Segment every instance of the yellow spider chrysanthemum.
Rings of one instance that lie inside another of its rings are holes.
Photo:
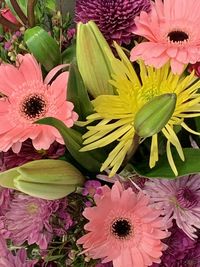
[[[85,145],[80,151],[86,151],[106,146],[114,141],[118,141],[117,145],[110,153],[102,166],[101,171],[107,168],[112,169],[110,175],[113,176],[120,167],[128,152],[132,147],[135,134],[134,124],[134,120],[137,113],[147,102],[156,96],[168,93],[175,93],[177,97],[176,106],[173,114],[161,131],[167,139],[167,143],[166,150],[169,163],[176,176],[178,173],[172,155],[170,147],[171,143],[175,147],[181,159],[184,161],[184,156],[182,148],[174,129],[174,125],[180,125],[188,131],[195,134],[199,134],[190,129],[184,122],[184,118],[188,118],[200,116],[200,94],[197,92],[200,87],[200,81],[195,77],[193,73],[185,77],[184,75],[176,75],[172,73],[168,63],[160,69],[156,69],[152,67],[145,66],[143,62],[139,61],[140,71],[140,80],[128,59],[120,47],[115,43],[116,48],[121,60],[110,55],[110,59],[113,71],[111,84],[115,86],[117,93],[116,95],[102,95],[97,97],[92,103],[94,107],[95,113],[87,117],[88,123],[98,120],[101,121],[95,126],[89,126],[86,128],[90,131],[83,135]],[[149,166],[153,168],[158,160],[158,148],[157,133],[152,136]]]

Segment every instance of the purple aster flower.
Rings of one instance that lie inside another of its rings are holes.
[[[35,150],[30,139],[28,139],[28,140],[24,142],[21,149],[19,153],[14,153],[10,148],[8,152],[0,152],[0,171],[4,171],[11,168],[25,164],[27,162],[34,160],[38,160],[44,158],[49,158],[54,159],[59,157],[63,155],[65,151],[65,146],[61,145],[56,142],[53,143],[47,151],[43,150],[39,151]]]
[[[182,177],[173,180],[159,179],[151,179],[146,182],[144,187],[145,191],[151,198],[154,206],[158,208],[163,210],[163,214],[167,222],[169,222],[173,219],[175,219],[178,226],[181,229],[191,238],[196,238],[195,232],[196,228],[200,228],[200,182],[199,184],[200,175],[200,174]]]
[[[93,20],[97,24],[107,40],[110,43],[114,40],[121,44],[122,42],[126,44],[130,43],[133,36],[132,32],[135,28],[135,23],[134,21],[135,17],[139,15],[141,11],[150,12],[150,0],[109,0],[111,1],[105,0],[76,0],[75,15],[75,21],[78,22],[80,21],[84,23],[88,22],[89,20]]]
[[[33,267],[37,261],[38,260],[28,260],[27,258],[27,254],[25,249],[21,249],[17,251],[16,255],[13,255],[7,248],[7,246],[5,241],[0,235],[0,266],[3,267]]]
[[[5,215],[0,217],[0,232],[6,239],[10,238],[15,245],[22,245],[26,240],[29,245],[36,243],[41,249],[46,249],[53,236],[53,228],[51,224],[52,219],[59,207],[60,200],[53,201],[49,201],[37,198],[32,197],[27,195],[15,193],[13,200],[10,203],[9,208]]]
[[[4,48],[5,50],[9,50],[12,44],[11,41],[7,41],[6,43],[5,41]]]
[[[101,188],[101,183],[99,181],[93,180],[88,180],[84,185],[84,187],[82,191],[82,195],[85,196],[89,195],[90,197],[94,197],[94,195],[98,193],[98,190],[100,186]]]

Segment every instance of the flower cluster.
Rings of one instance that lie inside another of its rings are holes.
[[[0,0],[0,267],[57,267],[179,267],[200,266],[200,152],[199,148],[200,124],[200,32],[199,28],[200,12],[200,0],[75,0],[73,6],[58,4],[56,0],[38,1]]]

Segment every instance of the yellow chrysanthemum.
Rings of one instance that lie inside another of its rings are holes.
[[[176,75],[172,73],[169,64],[159,69],[151,67],[145,66],[142,61],[139,62],[140,70],[140,80],[138,77],[127,57],[119,46],[115,44],[116,48],[121,60],[110,55],[110,59],[113,71],[111,84],[115,86],[117,95],[102,95],[97,97],[92,103],[94,107],[95,113],[87,117],[88,123],[98,120],[101,121],[95,126],[89,126],[86,128],[90,131],[83,135],[85,145],[80,151],[85,151],[103,147],[115,141],[119,141],[117,145],[110,153],[102,166],[101,171],[107,168],[112,169],[110,175],[113,176],[120,167],[127,154],[132,147],[135,134],[134,124],[134,120],[137,113],[146,103],[156,96],[169,93],[175,93],[177,97],[176,106],[173,114],[167,123],[161,131],[167,139],[166,151],[169,163],[176,176],[178,173],[171,153],[170,144],[175,147],[181,159],[184,161],[184,156],[182,148],[174,129],[174,125],[180,125],[188,131],[195,134],[199,134],[190,129],[184,122],[184,118],[200,116],[200,94],[197,92],[200,87],[200,81],[195,77],[193,73],[185,77],[184,75]],[[152,169],[158,160],[158,137],[155,133],[152,137],[149,165]]]

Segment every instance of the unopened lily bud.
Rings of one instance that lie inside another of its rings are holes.
[[[113,88],[109,81],[111,78],[111,66],[107,55],[105,51],[112,53],[112,52],[107,42],[95,23],[92,21],[87,22],[89,23],[84,24],[80,22],[78,25],[77,34],[77,46],[76,51],[78,67],[84,83],[88,90],[90,94],[94,97],[101,95],[108,95],[113,94]]]
[[[172,94],[165,94],[158,96],[155,97],[144,105],[138,112],[136,115],[135,119],[134,126],[136,132],[139,136],[144,138],[152,136],[157,133],[161,131],[167,123],[171,117],[175,109],[176,104],[176,100],[177,98],[175,93],[170,93]]]
[[[74,166],[67,162],[60,160],[47,159],[45,160],[38,160],[30,162],[18,167],[8,170],[4,172],[0,173],[0,184],[1,186],[17,190],[29,195],[49,200],[59,199],[75,191],[77,186],[81,186],[84,182],[84,177]]]

